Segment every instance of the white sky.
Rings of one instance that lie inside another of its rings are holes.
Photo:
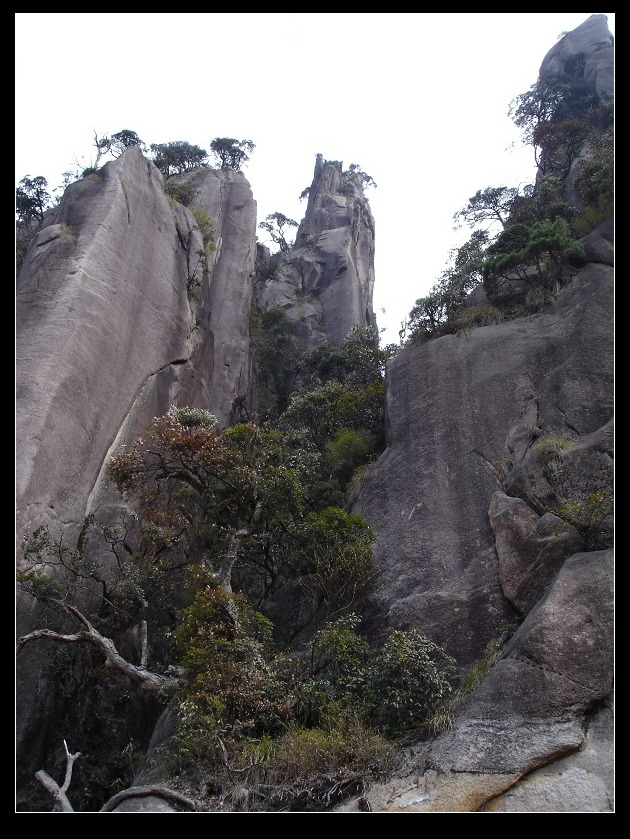
[[[16,13],[16,184],[24,175],[46,177],[50,191],[61,182],[63,172],[94,161],[93,137],[132,129],[147,144],[184,140],[207,150],[215,136],[251,140],[256,146],[244,170],[258,205],[258,222],[277,211],[299,222],[307,206],[298,195],[311,184],[316,154],[348,164],[357,163],[378,185],[366,190],[376,225],[374,307],[384,343],[398,343],[398,331],[417,298],[426,295],[450,261],[449,252],[469,239],[470,230],[454,231],[452,217],[479,188],[533,183],[535,172],[533,149],[520,143],[520,133],[507,115],[510,102],[536,82],[541,62],[561,32],[573,30],[593,13]],[[614,35],[614,13],[604,13]]]

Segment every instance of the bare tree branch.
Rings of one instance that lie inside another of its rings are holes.
[[[66,794],[71,782],[74,761],[80,756],[80,752],[71,755],[65,740],[63,741],[66,757],[66,771],[63,785],[61,788],[43,769],[36,772],[35,777],[40,784],[50,793],[53,798],[53,812],[75,812]]]
[[[178,680],[171,677],[165,677],[148,670],[143,666],[138,667],[122,657],[116,648],[112,640],[100,634],[83,614],[74,606],[58,601],[53,601],[83,624],[87,631],[75,634],[64,634],[45,629],[36,630],[18,639],[17,646],[17,653],[28,643],[36,640],[45,639],[54,641],[58,643],[72,643],[85,642],[89,643],[105,657],[107,664],[117,671],[125,675],[143,689],[152,692],[156,691],[165,686],[179,684]]]

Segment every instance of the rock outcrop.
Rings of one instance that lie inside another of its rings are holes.
[[[289,318],[297,323],[300,336],[305,346],[312,347],[324,341],[340,345],[355,326],[373,328],[376,335],[376,320],[372,307],[374,280],[374,220],[364,192],[360,174],[352,170],[343,171],[342,163],[323,160],[322,155],[317,155],[312,186],[309,191],[306,214],[297,231],[295,244],[288,253],[279,254],[273,279],[266,284],[260,296],[260,304],[264,309],[274,305],[281,305]]]
[[[584,56],[583,78],[600,99],[614,95],[614,39],[609,30],[607,18],[605,14],[593,14],[580,26],[564,35],[547,53],[540,66],[539,77],[566,72],[576,56]]]

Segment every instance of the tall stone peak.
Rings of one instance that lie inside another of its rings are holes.
[[[281,305],[287,316],[297,324],[304,346],[312,347],[325,341],[340,345],[355,326],[377,329],[372,305],[374,283],[374,221],[360,173],[351,168],[344,171],[342,162],[325,160],[318,153],[304,218],[299,226],[294,246],[287,252],[276,255],[274,259],[276,270],[259,295],[259,304],[264,308],[274,305]],[[268,262],[271,257],[263,252],[260,257]]]

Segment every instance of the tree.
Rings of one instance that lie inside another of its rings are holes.
[[[500,187],[488,187],[483,190],[478,190],[474,196],[470,197],[466,206],[454,214],[453,218],[457,223],[460,219],[462,223],[456,225],[455,229],[459,229],[463,223],[472,228],[488,222],[488,228],[497,222],[501,227],[505,227],[514,203],[519,194],[519,188]]]
[[[285,462],[280,432],[263,429],[248,423],[241,423],[223,430],[218,429],[212,416],[196,409],[180,408],[154,419],[147,430],[147,437],[137,439],[132,448],[115,457],[110,463],[109,474],[123,496],[137,505],[147,537],[155,534],[154,551],[163,551],[165,546],[179,555],[184,562],[196,562],[210,569],[219,587],[232,591],[232,571],[244,540],[274,528],[286,528],[290,519],[300,513],[304,501],[298,472]]]
[[[372,544],[375,537],[369,524],[360,516],[350,514],[336,507],[329,507],[323,510],[309,514],[297,530],[298,546],[292,556],[292,562],[300,578],[300,584],[310,601],[319,606],[323,605],[326,613],[336,612],[350,608],[368,584],[373,574]]]
[[[564,219],[560,218],[553,221],[539,221],[529,226],[520,224],[510,225],[487,250],[487,257],[483,265],[484,285],[490,298],[495,294],[498,280],[523,280],[533,286],[542,286],[556,292],[564,282],[569,274],[583,260],[584,252],[582,246],[570,236],[568,224]]]
[[[47,180],[42,176],[38,176],[31,178],[27,175],[20,180],[16,192],[16,215],[20,221],[29,224],[35,221],[40,223],[43,219],[44,212],[50,202],[50,196],[47,190]]]
[[[406,341],[411,344],[417,344],[436,336],[441,325],[447,322],[447,304],[443,293],[438,287],[434,286],[431,292],[424,297],[417,299],[409,313],[405,327],[410,331]]]
[[[134,147],[139,147],[142,149],[144,146],[143,142],[134,131],[125,129],[111,136],[111,150],[119,155],[128,149]]]
[[[354,163],[349,165],[348,170],[344,175],[351,174],[357,176],[360,181],[363,188],[372,187],[376,188],[377,184],[372,177],[361,169],[359,165]]]
[[[180,174],[199,167],[207,167],[207,152],[199,146],[193,145],[185,141],[175,141],[163,144],[151,144],[150,149],[153,156],[153,162],[166,178],[174,174]]]
[[[538,221],[553,220],[561,218],[571,224],[577,211],[566,202],[564,186],[561,175],[554,173],[548,173],[538,177],[535,189],[528,194],[520,196],[514,202],[508,225],[522,224],[530,225]]]
[[[508,115],[522,131],[523,142],[534,147],[536,163],[543,166],[543,172],[557,170],[560,161],[555,159],[558,148],[565,143],[574,148],[583,136],[587,125],[599,122],[599,112],[605,107],[583,78],[583,61],[577,55],[569,72],[548,74],[542,77],[524,93],[515,97],[510,104]],[[561,167],[566,171],[564,160]]]
[[[289,397],[295,389],[296,381],[301,366],[302,346],[298,336],[297,323],[289,318],[283,308],[278,304],[270,307],[259,313],[254,307],[250,315],[250,340],[255,352],[258,389],[259,412],[264,420],[274,419],[285,410]]]
[[[392,629],[382,649],[376,656],[368,673],[364,701],[368,708],[368,718],[382,730],[395,735],[429,722],[434,714],[448,705],[453,690],[451,680],[455,671],[456,662],[443,649],[415,630],[400,631]]]
[[[321,724],[340,716],[352,714],[390,735],[398,736],[411,729],[427,725],[435,713],[447,708],[453,694],[452,682],[456,663],[443,649],[415,630],[388,630],[388,635],[381,649],[372,649],[358,633],[360,616],[352,612],[327,623],[316,635],[310,645],[309,673],[298,688],[298,712],[304,719]]]
[[[237,140],[233,138],[214,138],[210,144],[210,150],[222,169],[231,169],[235,171],[241,171],[242,167],[250,159],[248,154],[254,150],[255,146],[253,142],[249,140]]]
[[[287,242],[285,235],[285,230],[294,227],[299,227],[298,223],[279,212],[275,212],[267,216],[265,221],[260,222],[258,226],[266,230],[270,235],[272,240],[279,248],[281,252],[288,252],[294,242]]]
[[[409,314],[406,327],[409,331],[408,343],[417,344],[444,333],[445,328],[456,316],[467,296],[483,279],[482,267],[486,249],[490,239],[486,230],[478,230],[473,233],[469,241],[457,249],[453,249],[450,253],[453,263],[451,267],[444,271],[427,296],[418,299]]]

